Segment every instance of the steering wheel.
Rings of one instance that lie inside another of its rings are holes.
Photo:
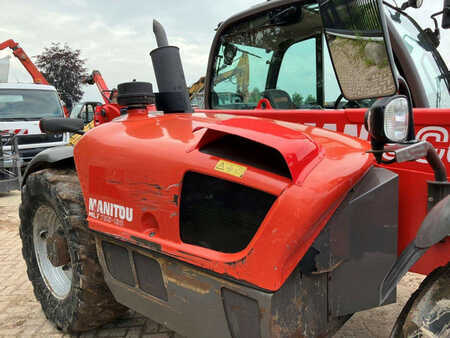
[[[356,101],[350,100],[345,104],[343,108],[361,108],[361,105]],[[342,93],[341,93],[336,100],[334,104],[334,109],[339,109],[339,104],[344,97]]]

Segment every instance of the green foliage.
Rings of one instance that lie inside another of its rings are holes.
[[[250,93],[248,102],[252,102],[257,103],[261,98],[261,92],[256,86]]]
[[[79,49],[73,50],[66,44],[62,46],[58,43],[52,43],[50,47],[46,47],[40,55],[35,56],[36,60],[36,65],[51,85],[55,86],[59,93],[62,100],[70,107],[81,99],[83,95],[83,91],[81,89],[81,82],[80,80],[82,76],[87,76],[85,65],[86,60],[81,58],[81,52]]]
[[[309,94],[306,99],[305,102],[305,104],[316,104],[316,99],[313,95]]]
[[[296,92],[292,95],[292,100],[296,107],[297,107],[303,104],[303,101],[304,99],[302,95]]]

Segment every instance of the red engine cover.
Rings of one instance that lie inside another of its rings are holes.
[[[85,198],[90,228],[141,246],[143,242],[153,244],[153,248],[173,257],[221,274],[225,274],[268,290],[277,290],[293,270],[349,190],[367,171],[373,163],[372,157],[365,152],[368,147],[367,142],[322,129],[286,122],[250,117],[240,117],[223,114],[181,114],[155,115],[142,114],[130,115],[93,129],[87,133],[75,147],[75,160]],[[209,175],[273,194],[278,197],[248,246],[238,253],[223,253],[181,242],[179,228],[179,199],[184,174],[189,171]],[[291,179],[247,165],[245,173],[241,177],[216,170],[216,166],[221,158],[203,153],[198,148],[222,134],[233,134],[269,146],[279,151],[289,167]]]

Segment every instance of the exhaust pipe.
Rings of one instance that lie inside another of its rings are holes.
[[[193,110],[190,101],[186,82],[179,52],[179,48],[174,46],[169,46],[166,32],[161,24],[157,20],[153,20],[153,29],[156,39],[158,48],[154,49],[150,54],[159,91],[156,95],[156,108],[167,113],[178,113],[182,112],[191,113]]]
[[[156,20],[154,20],[153,23],[153,31],[155,35],[157,42],[158,49],[159,48],[168,46],[168,40],[167,35],[162,25]]]

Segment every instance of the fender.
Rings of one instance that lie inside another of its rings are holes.
[[[423,222],[415,238],[405,249],[398,258],[396,262],[384,279],[380,287],[380,304],[382,304],[396,286],[398,282],[406,273],[423,255],[429,248],[441,241],[450,235],[450,194],[442,200],[432,209]]]
[[[52,167],[58,164],[62,164],[69,165],[74,167],[73,152],[73,146],[60,146],[47,149],[43,151],[36,155],[28,165],[26,169],[21,183],[21,188],[25,184],[27,177],[32,173],[42,169]]]

